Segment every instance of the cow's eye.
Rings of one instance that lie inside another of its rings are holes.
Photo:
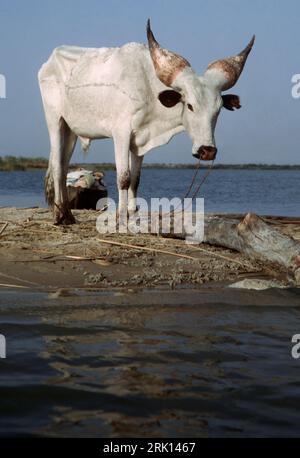
[[[187,104],[187,106],[190,111],[194,111],[193,106],[191,104]]]

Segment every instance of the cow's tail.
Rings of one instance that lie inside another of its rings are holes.
[[[46,201],[50,207],[53,207],[54,205],[54,196],[55,198],[54,189],[54,183],[52,171],[50,164],[46,173],[44,184],[45,197]]]

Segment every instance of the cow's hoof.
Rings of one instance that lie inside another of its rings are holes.
[[[68,208],[68,210],[61,211],[63,210],[58,210],[55,212],[54,219],[54,225],[69,225],[77,223],[71,211]]]

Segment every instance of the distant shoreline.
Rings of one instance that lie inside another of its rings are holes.
[[[48,165],[48,159],[44,158],[33,158],[9,156],[0,157],[0,171],[25,171],[46,169]],[[295,165],[262,164],[254,164],[250,163],[248,164],[215,164],[213,169],[224,170],[300,170],[300,164]],[[184,164],[177,163],[173,164],[163,163],[145,163],[142,168],[149,169],[195,169],[197,162],[190,164]],[[71,164],[69,168],[73,169],[81,167],[87,169],[98,169],[103,171],[108,170],[115,170],[115,163],[79,163],[77,164]],[[201,162],[201,167],[206,168],[210,167],[210,163]]]

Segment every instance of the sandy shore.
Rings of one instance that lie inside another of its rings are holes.
[[[41,290],[68,294],[69,290],[80,289],[105,291],[109,290],[136,291],[146,288],[162,288],[167,290],[198,289],[204,286],[227,285],[248,278],[268,278],[262,264],[252,261],[236,252],[203,244],[200,251],[198,246],[188,245],[182,240],[176,240],[148,234],[130,235],[117,234],[102,236],[96,231],[96,219],[99,213],[92,211],[74,211],[78,224],[65,227],[57,227],[53,225],[51,212],[42,208],[21,209],[11,208],[0,208],[0,217],[2,232],[0,236],[0,278],[1,288]],[[283,218],[277,219],[268,219],[283,232],[300,238],[300,225]],[[101,242],[100,238],[111,241],[159,250],[153,252],[125,247],[115,246]],[[173,253],[167,254],[160,251]]]

